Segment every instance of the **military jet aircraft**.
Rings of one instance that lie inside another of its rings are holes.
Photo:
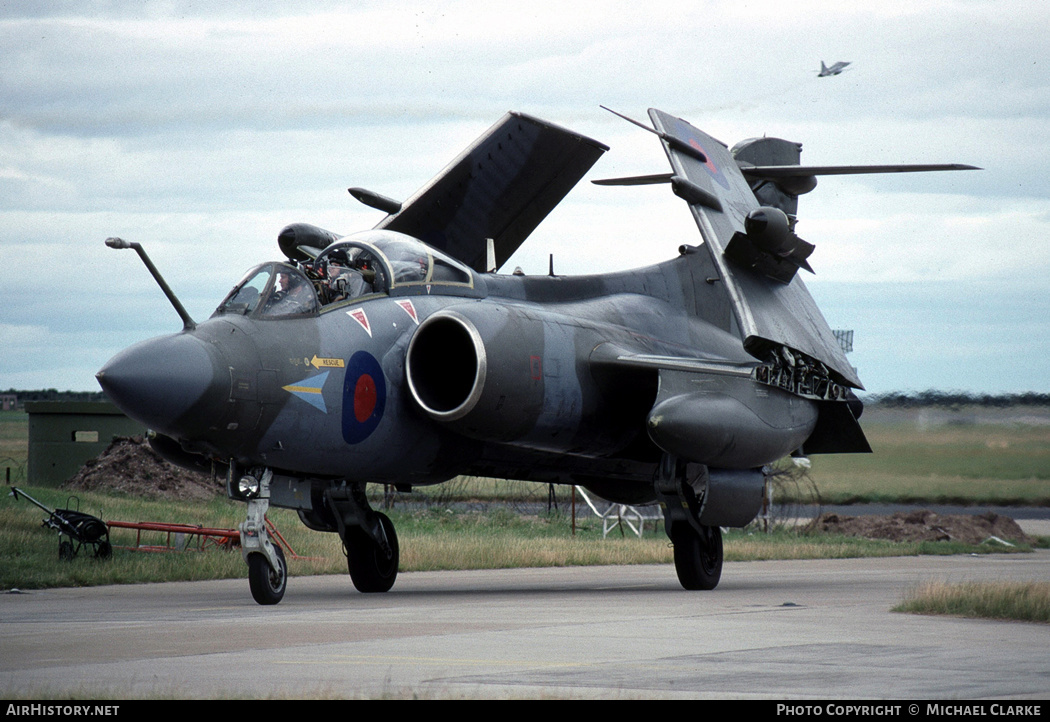
[[[850,61],[841,61],[834,63],[831,67],[827,67],[823,61],[821,61],[821,69],[818,74],[818,77],[827,77],[837,75],[843,72],[851,63]]]
[[[228,496],[248,503],[240,529],[251,591],[259,604],[277,604],[286,592],[287,567],[283,552],[269,537],[263,516],[270,505],[294,509],[307,527],[341,536],[352,582],[360,592],[386,592],[398,573],[399,542],[389,517],[371,508],[364,490],[370,482],[408,490],[465,474],[579,485],[618,503],[661,502],[679,581],[687,589],[713,589],[720,580],[723,558],[721,528],[748,525],[762,506],[765,467],[788,455],[871,451],[858,422],[860,381],[796,272],[809,267],[814,247],[794,234],[797,196],[814,188],[817,175],[961,168],[951,166],[800,167],[800,145],[773,137],[746,141],[731,149],[679,118],[651,109],[653,127],[631,120],[659,137],[672,173],[601,181],[609,186],[664,182],[686,203],[700,230],[701,243],[681,246],[676,257],[628,272],[573,277],[500,274],[497,270],[607,149],[599,142],[525,114],[510,112],[405,203],[362,188],[349,189],[357,199],[388,214],[374,229],[344,236],[306,224],[290,224],[277,237],[285,259],[253,267],[201,324],[191,318],[138,244],[110,238],[107,245],[137,250],[184,322],[182,331],[136,344],[111,359],[96,376],[115,405],[154,431],[150,444],[165,458],[190,469],[225,473]]]

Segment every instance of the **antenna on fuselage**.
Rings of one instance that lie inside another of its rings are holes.
[[[495,273],[497,269],[497,266],[495,253],[494,238],[486,238],[486,273]]]

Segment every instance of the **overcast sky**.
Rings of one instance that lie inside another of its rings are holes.
[[[275,235],[288,222],[311,222],[342,234],[373,227],[384,215],[353,202],[345,188],[362,185],[394,198],[407,198],[509,109],[524,111],[591,136],[612,148],[507,264],[543,274],[552,252],[558,274],[619,270],[664,260],[700,238],[687,208],[667,187],[611,188],[590,185],[591,178],[666,172],[670,168],[656,138],[598,108],[600,103],[642,120],[650,106],[680,116],[729,144],[765,134],[802,142],[805,164],[962,162],[985,168],[974,172],[827,178],[800,200],[798,234],[817,246],[805,281],[833,327],[855,329],[853,361],[869,392],[953,390],[980,392],[1050,391],[1050,48],[1050,5],[1038,2],[917,0],[902,2],[542,2],[60,2],[0,2],[0,387],[98,390],[93,374],[117,351],[141,339],[179,330],[181,323],[134,253],[105,248],[108,235],[142,242],[194,318],[204,320],[250,265],[280,258]],[[839,77],[817,78],[820,61],[853,61]]]

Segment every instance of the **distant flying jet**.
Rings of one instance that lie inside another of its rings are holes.
[[[834,63],[831,67],[827,67],[822,60],[821,63],[821,69],[817,77],[827,77],[840,74],[851,62],[849,61],[841,61]]]

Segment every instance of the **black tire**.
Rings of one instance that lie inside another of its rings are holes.
[[[96,548],[95,557],[102,560],[109,560],[112,556],[112,545],[107,541],[103,541],[98,543]]]
[[[275,543],[274,548],[279,564],[279,569],[272,569],[266,555],[259,553],[253,553],[248,556],[249,576],[249,584],[253,598],[259,605],[273,605],[279,603],[283,598],[287,583],[287,566],[284,553],[281,547]]]
[[[72,542],[68,541],[60,541],[58,555],[60,560],[67,561],[74,560],[75,554]]]
[[[353,530],[345,541],[347,552],[348,568],[351,579],[356,589],[363,593],[382,593],[390,590],[395,582],[398,571],[399,559],[399,544],[393,524],[385,514],[377,513],[391,548],[392,555],[387,558],[380,546],[360,530]]]
[[[699,534],[691,527],[683,526],[675,532],[673,542],[676,573],[682,586],[688,590],[712,590],[719,584],[723,562],[723,542],[720,528],[716,526],[702,526],[703,533]]]

